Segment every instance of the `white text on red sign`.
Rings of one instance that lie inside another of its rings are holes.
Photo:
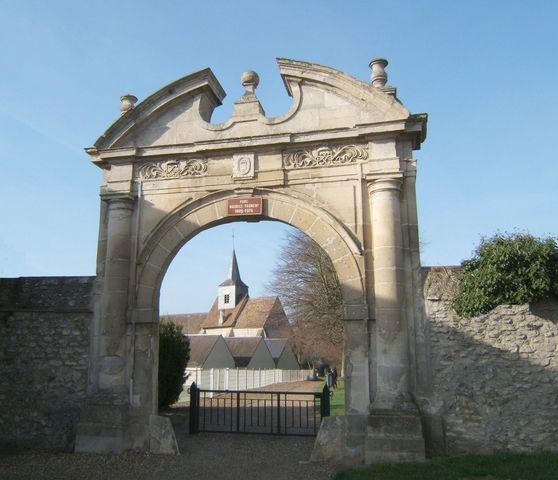
[[[262,197],[249,197],[245,198],[228,199],[228,215],[262,215]]]

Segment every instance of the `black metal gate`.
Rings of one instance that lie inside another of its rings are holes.
[[[315,436],[320,426],[321,418],[330,415],[330,391],[327,385],[319,392],[251,391],[206,390],[199,389],[194,382],[190,388],[190,433],[209,432],[243,433],[281,435]]]

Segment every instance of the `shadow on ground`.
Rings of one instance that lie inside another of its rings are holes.
[[[202,433],[191,436],[188,432],[188,407],[176,407],[162,413],[172,420],[181,453],[181,456],[164,456],[132,452],[116,455],[77,454],[42,451],[22,451],[0,454],[0,480],[7,480],[100,480],[183,480],[187,478],[203,480],[325,480],[333,478],[335,469],[330,466],[308,462],[313,447],[314,437],[294,437],[240,434]]]

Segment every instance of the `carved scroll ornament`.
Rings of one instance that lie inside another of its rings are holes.
[[[147,163],[139,167],[138,172],[138,177],[145,180],[177,178],[192,177],[196,177],[205,175],[207,171],[207,160],[194,159],[192,160],[183,160],[185,161],[172,160],[160,162],[153,162]]]
[[[366,147],[357,145],[329,146],[321,145],[298,151],[286,153],[284,157],[284,164],[286,168],[302,168],[328,166],[339,165],[354,163],[359,160],[365,160],[369,157]]]

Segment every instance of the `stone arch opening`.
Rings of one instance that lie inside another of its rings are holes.
[[[250,71],[241,79],[246,91],[234,104],[232,118],[219,125],[210,124],[211,113],[224,97],[224,91],[208,68],[166,86],[137,105],[133,95],[122,96],[121,117],[87,150],[93,162],[105,171],[101,194],[101,208],[95,312],[92,332],[87,405],[82,414],[75,450],[115,453],[130,448],[172,453],[172,427],[156,414],[156,365],[158,338],[158,297],[164,273],[180,247],[196,234],[215,225],[247,217],[253,220],[275,220],[294,226],[316,241],[331,258],[343,290],[345,337],[346,415],[336,427],[335,448],[317,448],[324,458],[356,463],[405,458],[418,460],[424,456],[419,414],[415,401],[429,386],[425,370],[427,345],[424,341],[415,185],[416,165],[413,154],[426,136],[426,114],[413,115],[398,101],[395,88],[386,85],[385,59],[372,60],[372,84],[365,83],[330,67],[278,58],[279,70],[292,101],[290,111],[279,117],[267,118],[257,97],[257,75]],[[377,441],[389,442],[388,453]],[[400,431],[404,424],[413,426],[408,432]],[[257,208],[246,210],[242,201]]]
[[[187,204],[178,208],[164,219],[146,243],[146,247],[138,256],[140,266],[137,273],[134,321],[143,324],[157,324],[159,320],[159,312],[158,303],[161,285],[168,267],[178,252],[191,238],[205,230],[221,224],[247,220],[246,217],[229,217],[225,215],[228,200],[236,197],[235,192],[219,192],[193,204]],[[343,320],[351,321],[356,319],[361,320],[365,309],[367,309],[362,273],[363,259],[359,245],[338,221],[327,212],[303,200],[274,192],[259,191],[255,192],[264,199],[264,211],[258,221],[277,221],[290,225],[306,234],[322,247],[332,261],[340,283],[343,297]],[[348,404],[359,405],[355,402],[361,401],[361,408],[367,408],[368,398],[360,398],[356,392],[351,396],[351,381],[366,382],[365,378],[348,378],[346,385],[346,391],[349,398]],[[157,372],[154,364],[149,362],[137,364],[132,358],[134,372],[139,375],[148,371],[153,379],[152,385],[157,385]],[[151,408],[156,414],[156,399],[153,395]],[[348,346],[347,353],[354,350]]]
[[[366,301],[362,274],[363,260],[361,248],[358,244],[340,223],[326,211],[301,200],[281,193],[262,190],[255,192],[265,200],[265,211],[257,221],[278,221],[295,227],[317,242],[326,252],[332,261],[340,281],[345,307],[344,316],[349,318],[353,309],[365,307]],[[176,211],[169,215],[151,235],[139,257],[137,279],[136,307],[144,316],[149,312],[157,313],[158,305],[158,295],[165,272],[176,254],[189,239],[206,229],[222,224],[245,220],[247,217],[227,217],[227,199],[238,197],[234,191],[225,191],[208,196],[201,201],[179,207]]]

